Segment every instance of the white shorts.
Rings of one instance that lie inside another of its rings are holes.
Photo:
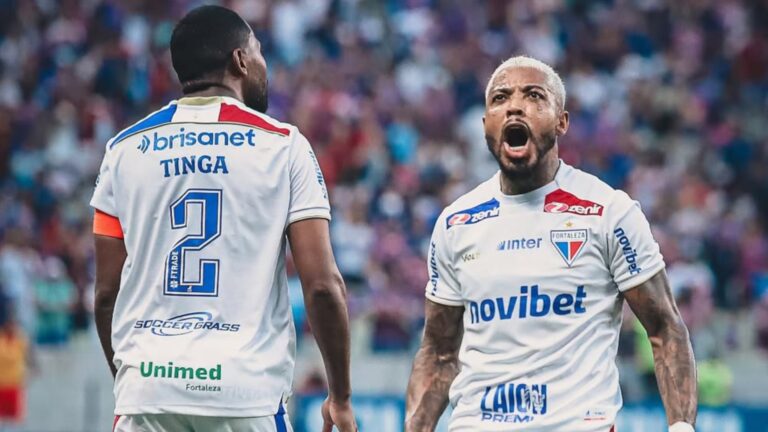
[[[122,415],[116,417],[113,432],[293,432],[287,414],[279,413],[272,416],[239,418],[233,417],[221,417],[195,416],[176,414],[156,414]]]

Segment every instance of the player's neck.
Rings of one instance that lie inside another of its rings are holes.
[[[532,175],[524,177],[511,177],[501,172],[500,181],[501,192],[506,195],[518,195],[530,192],[540,188],[553,181],[559,168],[560,162],[556,152],[551,151],[544,161],[533,171]]]
[[[242,101],[242,98],[240,94],[228,85],[222,83],[210,82],[189,86],[184,88],[184,97],[230,97]]]

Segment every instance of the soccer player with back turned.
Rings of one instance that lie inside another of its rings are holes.
[[[292,430],[283,406],[291,390],[295,351],[295,335],[287,293],[285,266],[286,234],[301,281],[309,320],[325,362],[330,394],[322,408],[325,432],[335,424],[341,432],[357,430],[350,400],[348,320],[344,287],[331,250],[328,225],[330,211],[323,178],[310,145],[295,127],[265,116],[267,105],[266,64],[250,26],[232,10],[208,5],[191,11],[176,25],[171,38],[171,57],[185,95],[139,121],[109,141],[91,204],[96,208],[94,231],[96,235],[96,322],[101,343],[115,379],[116,431],[234,431],[283,432]]]
[[[550,66],[529,57],[515,57],[499,65],[487,85],[484,124],[486,142],[501,168],[497,174],[447,207],[436,222],[428,258],[430,281],[426,289],[426,321],[422,345],[416,356],[408,387],[406,431],[432,431],[449,400],[453,408],[449,430],[458,431],[614,432],[616,416],[622,405],[616,357],[623,302],[627,301],[648,333],[653,348],[657,380],[671,432],[692,432],[696,414],[696,371],[688,334],[671,295],[661,254],[639,205],[623,192],[615,190],[593,176],[565,164],[558,157],[558,138],[568,131],[564,83]]]

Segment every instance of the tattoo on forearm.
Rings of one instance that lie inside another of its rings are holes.
[[[641,286],[629,291],[625,295],[632,309],[647,331],[653,348],[656,378],[669,424],[681,421],[694,424],[697,410],[697,379],[695,362],[687,328],[683,322],[676,307],[668,285],[666,274],[662,271]]]
[[[653,347],[656,377],[660,393],[666,409],[669,425],[679,421],[683,421],[693,424],[696,416],[697,389],[695,364],[686,327],[681,322],[669,325],[663,333],[657,337],[650,337]]]
[[[459,371],[458,360],[458,352],[461,341],[463,308],[438,305],[427,301],[426,323],[422,345],[416,356],[408,386],[406,406],[406,432],[432,432],[448,402],[448,390]]]

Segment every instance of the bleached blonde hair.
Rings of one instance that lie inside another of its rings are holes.
[[[485,93],[486,101],[491,91],[491,85],[500,73],[509,68],[518,67],[530,68],[535,69],[545,74],[554,95],[559,103],[561,109],[565,108],[566,93],[564,84],[558,73],[549,65],[537,59],[528,56],[520,55],[508,59],[499,65],[495,70],[488,81]]]

